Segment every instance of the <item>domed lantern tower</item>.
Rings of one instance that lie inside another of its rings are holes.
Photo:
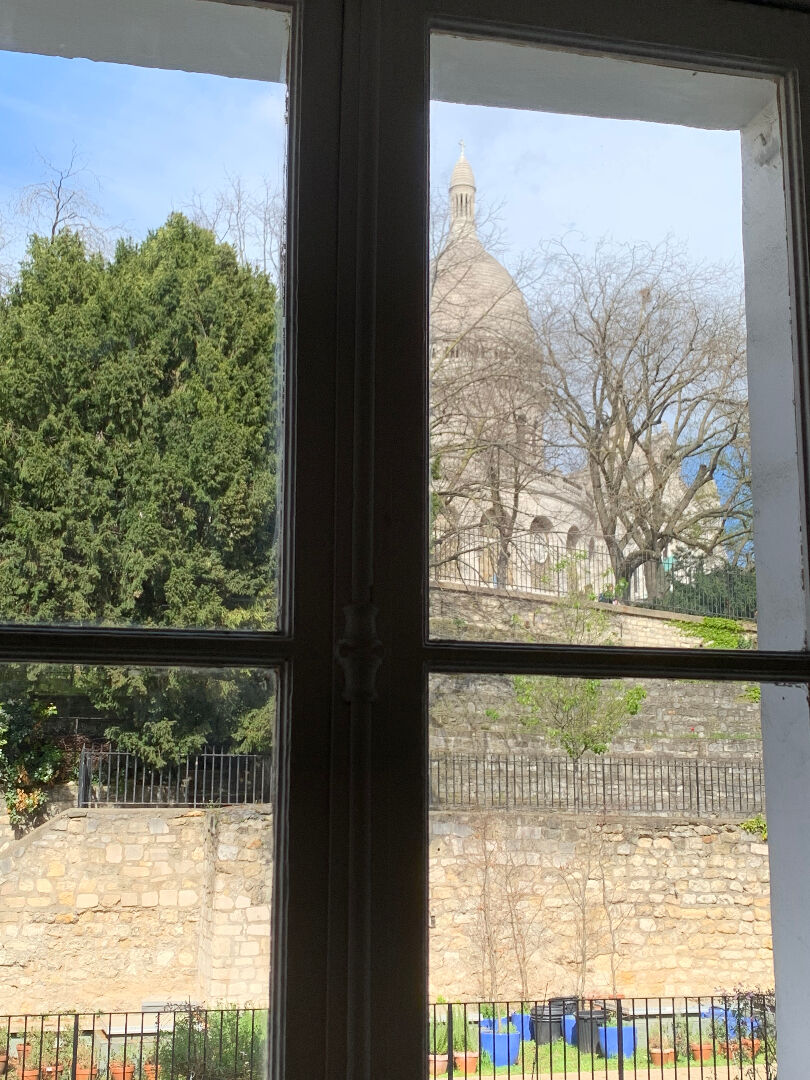
[[[476,224],[476,181],[463,146],[449,184],[449,226],[446,237],[431,266],[430,329],[432,450],[434,465],[434,509],[441,503],[445,532],[480,528],[488,539],[508,540],[516,532],[527,531],[536,509],[527,502],[528,492],[541,469],[543,397],[540,376],[540,352],[524,295],[508,270],[483,247]]]

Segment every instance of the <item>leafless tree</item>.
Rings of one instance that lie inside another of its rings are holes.
[[[475,929],[481,960],[481,975],[479,991],[483,1000],[501,1000],[515,995],[516,981],[519,985],[520,1000],[528,1000],[532,991],[538,989],[530,984],[530,965],[532,958],[545,941],[547,933],[540,925],[544,897],[531,888],[532,871],[521,862],[499,836],[493,815],[485,814],[478,819],[474,831],[476,850],[470,860],[477,876],[479,889],[475,911]]]
[[[286,214],[284,193],[265,177],[256,188],[250,188],[240,177],[227,175],[224,187],[209,197],[197,193],[185,210],[196,223],[211,230],[219,241],[233,246],[240,262],[254,266],[271,276],[277,283],[282,281],[284,264]]]
[[[659,566],[671,543],[710,555],[735,542],[744,546],[750,539],[750,501],[747,484],[747,440],[744,311],[740,295],[726,271],[691,267],[669,242],[657,247],[599,245],[591,258],[558,244],[547,256],[534,307],[540,343],[540,373],[547,400],[546,453],[588,484],[600,532],[607,543],[617,581],[628,581],[636,567],[649,563]],[[648,579],[648,592],[655,597],[657,581]],[[734,460],[740,467],[736,475],[728,464]]]
[[[620,947],[620,930],[632,914],[632,906],[624,900],[623,885],[611,879],[607,872],[611,857],[601,831],[590,828],[587,835],[578,845],[577,854],[555,869],[567,895],[573,922],[573,951],[566,951],[559,959],[562,964],[572,970],[576,978],[577,993],[580,998],[585,997],[588,980],[592,973],[593,962],[601,956],[608,956],[611,979],[611,994],[617,995],[617,965]]]
[[[45,174],[43,179],[22,189],[17,206],[17,214],[27,223],[29,231],[54,238],[62,231],[69,230],[80,235],[89,246],[100,251],[105,248],[110,230],[102,226],[103,210],[90,196],[89,187],[98,185],[98,179],[86,166],[80,153],[74,145],[67,163],[60,166],[40,155]]]

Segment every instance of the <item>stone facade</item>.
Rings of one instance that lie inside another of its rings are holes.
[[[710,994],[722,988],[773,984],[767,846],[735,826],[718,823],[669,823],[641,818],[597,819],[594,815],[454,812],[430,815],[430,994],[450,999],[543,997],[579,991],[591,995],[657,996]]]
[[[105,808],[66,811],[7,847],[0,858],[0,1012],[111,1009],[140,1009],[144,1002],[250,1003],[263,1006],[268,1001],[272,862],[272,814],[268,808],[206,810]]]

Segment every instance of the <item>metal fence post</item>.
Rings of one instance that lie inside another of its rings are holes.
[[[87,760],[87,752],[86,747],[82,747],[80,755],[77,800],[77,806],[80,808],[88,806],[89,802],[89,797],[86,789],[89,784],[89,776]]]
[[[623,1012],[621,999],[617,998],[616,1001],[617,1027],[618,1072],[618,1080],[624,1080],[624,1054],[623,1031]]]
[[[448,1055],[447,1076],[448,1080],[453,1080],[454,1068],[454,1058],[453,1053],[454,1047],[453,1043],[454,1039],[453,1034],[453,1007],[451,1002],[447,1007],[447,1033]]]
[[[75,1012],[73,1020],[72,1058],[70,1069],[70,1080],[76,1080],[77,1059],[77,1055],[79,1039],[79,1014]]]

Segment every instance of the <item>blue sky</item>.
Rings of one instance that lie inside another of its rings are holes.
[[[281,186],[286,135],[284,120],[285,90],[281,85],[189,73],[6,52],[0,54],[0,207],[15,201],[20,189],[43,178],[45,171],[40,154],[59,168],[69,162],[74,145],[88,170],[84,178],[90,197],[104,209],[105,224],[119,233],[139,237],[163,222],[171,209],[181,209],[196,193],[212,193],[225,186],[227,174],[238,175],[250,185],[257,185],[265,175]]]
[[[618,241],[657,243],[669,235],[683,245],[692,260],[742,265],[740,140],[738,132],[708,131],[676,126],[434,102],[431,109],[431,180],[434,191],[444,197],[462,138],[476,177],[478,205],[503,206],[499,214],[509,263],[520,249],[530,250],[540,243],[578,232],[586,246],[606,236]]]
[[[106,225],[123,234],[140,237],[198,194],[211,195],[225,186],[227,173],[253,186],[266,176],[278,187],[283,181],[285,91],[282,86],[213,76],[4,52],[0,58],[0,208],[13,204],[21,188],[44,177],[40,155],[60,167],[68,162],[74,145],[88,171],[84,177],[91,198],[103,207]],[[431,108],[431,181],[442,198],[462,138],[476,175],[480,204],[499,205],[507,264],[545,240],[580,233],[586,246],[602,237],[655,243],[669,235],[681,242],[693,259],[741,264],[739,135],[641,123],[434,103]]]

